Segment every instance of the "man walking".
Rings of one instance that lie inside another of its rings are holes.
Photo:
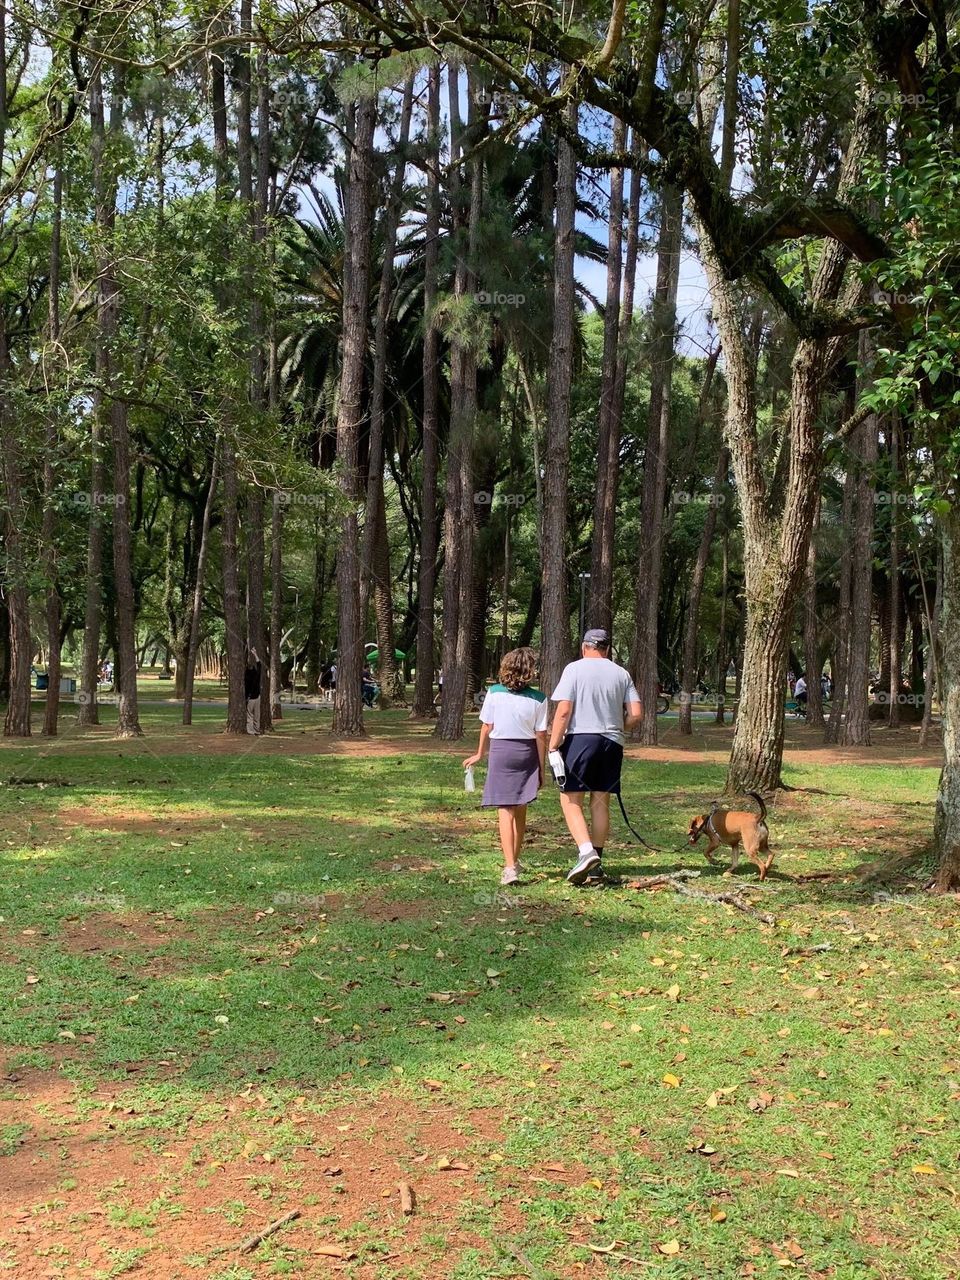
[[[579,858],[567,876],[568,882],[578,886],[588,879],[602,879],[602,852],[608,836],[610,794],[619,794],[625,733],[641,722],[641,700],[628,671],[610,660],[610,640],[607,631],[595,628],[584,633],[580,659],[567,664],[551,697],[557,705],[549,740],[549,751],[561,753],[566,774],[561,786],[561,807],[570,833],[578,848]],[[590,792],[590,822],[589,829],[584,812],[585,794]]]

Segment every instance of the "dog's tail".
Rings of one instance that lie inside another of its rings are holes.
[[[756,801],[760,809],[759,819],[760,823],[764,822],[767,815],[767,809],[764,801],[761,795],[754,791],[747,791],[745,794]]]

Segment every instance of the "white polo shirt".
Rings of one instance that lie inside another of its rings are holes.
[[[548,703],[545,693],[529,687],[514,691],[501,684],[495,684],[487,691],[480,714],[481,723],[493,725],[490,735],[490,740],[509,739],[533,739],[538,732],[546,732],[548,723]]]

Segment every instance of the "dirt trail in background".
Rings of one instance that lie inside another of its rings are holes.
[[[326,724],[318,724],[314,718],[286,718],[269,734],[256,738],[232,737],[207,724],[149,727],[146,739],[118,742],[110,726],[71,730],[53,744],[45,744],[36,752],[36,759],[55,762],[58,756],[99,752],[126,759],[142,756],[175,756],[201,753],[218,756],[336,756],[373,759],[402,755],[441,754],[459,758],[475,744],[477,721],[469,720],[465,739],[451,744],[434,738],[432,723],[380,719],[373,712],[366,717],[370,736],[364,739],[337,739]],[[939,740],[921,750],[916,726],[892,730],[873,726],[874,743],[870,748],[824,746],[821,732],[789,719],[786,726],[785,762],[823,766],[840,764],[897,765],[916,767],[940,767],[943,752]],[[733,727],[696,723],[692,737],[682,737],[675,722],[668,721],[660,726],[660,743],[655,747],[626,746],[628,759],[661,763],[723,765],[729,752]],[[22,752],[24,743],[14,739],[0,741],[0,749]]]

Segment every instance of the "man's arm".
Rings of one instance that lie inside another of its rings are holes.
[[[638,701],[631,701],[626,704],[627,712],[624,718],[624,731],[631,732],[638,727],[642,719],[642,704]]]
[[[574,706],[572,700],[561,700],[557,704],[550,732],[549,751],[558,750],[564,739]]]

